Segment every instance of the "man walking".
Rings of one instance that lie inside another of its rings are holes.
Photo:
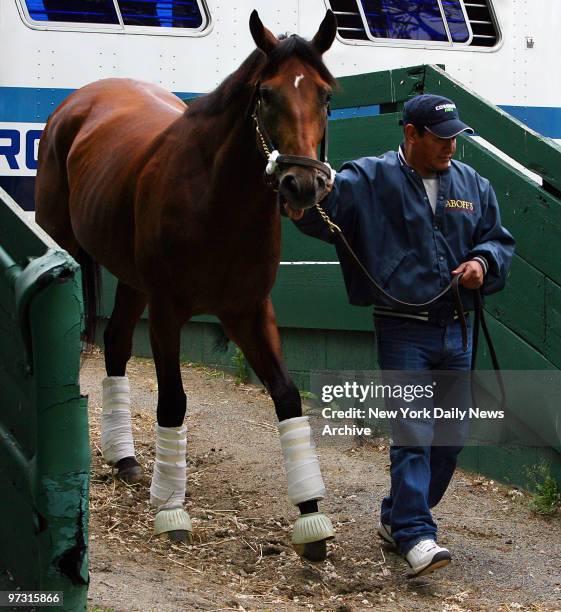
[[[460,295],[464,307],[468,312],[474,308],[473,290],[480,289],[486,295],[503,289],[514,250],[514,239],[501,224],[498,202],[490,183],[467,165],[453,160],[458,133],[474,131],[460,120],[455,104],[450,99],[428,94],[415,97],[406,103],[403,112],[404,139],[398,151],[346,163],[336,177],[331,191],[320,205],[339,227],[368,271],[393,298],[412,303],[422,303],[429,300],[449,284],[453,276],[461,274]],[[393,424],[394,444],[390,449],[391,469],[391,490],[382,502],[378,534],[389,543],[395,544],[410,566],[409,576],[418,576],[447,565],[451,559],[450,551],[436,544],[437,528],[430,511],[441,499],[450,483],[463,442],[462,433],[448,437],[440,432],[434,418]],[[350,304],[362,306],[373,305],[380,370],[429,372],[434,370],[469,371],[471,366],[471,337],[465,347],[461,327],[450,292],[424,312],[397,308],[372,287],[344,248],[336,244]],[[334,237],[315,209],[311,209],[295,225],[305,233],[332,243]],[[470,390],[466,375],[448,387],[446,400],[455,406],[471,406]],[[468,316],[468,336],[472,332]]]

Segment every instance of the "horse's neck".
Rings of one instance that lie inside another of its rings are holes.
[[[207,118],[205,128],[199,131],[200,145],[209,164],[210,183],[214,192],[223,191],[229,195],[250,195],[252,200],[274,199],[274,192],[263,182],[263,175],[267,161],[264,156],[258,151],[256,137],[252,121],[247,119],[245,115],[245,107],[227,114],[227,116]]]
[[[218,227],[222,228],[222,241],[234,240],[237,248],[243,243],[243,253],[256,261],[266,261],[276,266],[280,258],[281,227],[275,192],[264,182],[264,173],[267,160],[258,150],[252,121],[247,120],[243,113],[236,116],[215,118],[197,127],[198,138],[205,138],[200,143],[201,150],[208,161],[205,170],[206,181],[204,185],[203,202],[203,218],[212,225],[212,232]]]

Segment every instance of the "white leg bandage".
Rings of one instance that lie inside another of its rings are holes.
[[[166,509],[181,508],[184,502],[186,487],[186,426],[176,427],[161,427],[156,424],[156,457],[150,491],[150,504],[159,510]]]
[[[296,505],[305,501],[321,499],[325,496],[325,488],[313,442],[311,438],[311,430],[307,415],[286,420],[279,423],[280,440],[283,453],[288,484],[288,495],[291,502]]]
[[[121,459],[135,455],[131,424],[130,399],[130,388],[128,376],[118,377],[114,376],[105,378],[102,383],[103,390],[102,403],[101,444],[103,457],[108,464],[115,464]]]

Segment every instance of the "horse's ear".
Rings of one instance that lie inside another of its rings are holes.
[[[320,26],[318,31],[314,37],[312,43],[319,53],[322,54],[326,52],[331,46],[337,33],[337,21],[334,13],[330,10],[328,10]]]
[[[251,14],[249,24],[251,33],[257,47],[268,55],[278,43],[278,39],[266,28],[264,26],[260,19],[256,10],[253,10]]]

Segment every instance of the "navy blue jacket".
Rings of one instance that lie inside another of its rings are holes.
[[[436,210],[433,214],[421,177],[407,164],[398,152],[389,152],[380,157],[363,158],[344,164],[338,173],[332,191],[320,205],[341,229],[355,252],[373,277],[395,298],[416,303],[428,301],[450,282],[452,269],[477,255],[484,257],[489,267],[482,290],[486,295],[503,289],[514,251],[515,240],[502,225],[496,196],[488,180],[480,176],[468,165],[453,160],[448,171],[439,174],[440,182]],[[337,250],[350,303],[361,306],[372,305],[395,307],[374,290],[343,247],[337,244]],[[296,225],[303,233],[334,243],[333,236],[315,209],[309,209]],[[473,292],[462,287],[462,301],[468,310],[473,308]]]

